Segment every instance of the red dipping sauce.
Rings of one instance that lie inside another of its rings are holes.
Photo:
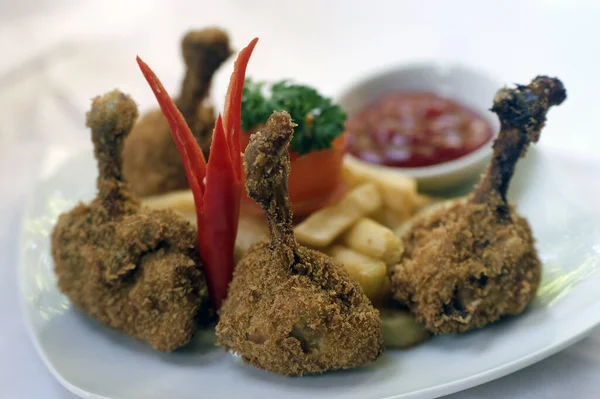
[[[490,140],[493,134],[491,125],[481,116],[474,111],[454,101],[439,96],[433,93],[419,92],[407,92],[387,95],[350,116],[346,123],[348,152],[365,161],[377,164],[398,167],[417,167],[434,165],[453,160],[477,150]]]

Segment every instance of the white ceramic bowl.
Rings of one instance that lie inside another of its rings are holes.
[[[431,166],[410,168],[392,167],[369,164],[376,168],[383,168],[406,174],[417,179],[420,190],[435,192],[448,190],[463,183],[482,171],[490,158],[492,143],[499,129],[499,122],[495,114],[490,111],[495,93],[506,84],[499,80],[463,66],[455,65],[444,65],[434,62],[401,66],[363,79],[342,92],[335,101],[349,114],[359,110],[384,95],[395,92],[407,92],[422,91],[433,92],[439,95],[456,101],[474,110],[487,119],[492,126],[494,135],[483,147],[458,159]],[[355,162],[366,163],[358,158],[348,155]]]

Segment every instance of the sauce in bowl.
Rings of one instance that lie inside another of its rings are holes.
[[[367,162],[381,165],[397,167],[418,167],[434,165],[457,159],[480,148],[493,137],[492,127],[486,119],[474,111],[452,100],[441,97],[436,94],[427,92],[402,92],[389,94],[351,115],[346,122],[347,140],[347,149],[349,153]]]

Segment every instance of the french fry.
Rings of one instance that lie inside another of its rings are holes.
[[[395,230],[404,223],[409,220],[412,215],[408,215],[404,212],[400,213],[386,207],[382,207],[370,215],[370,218],[388,228]]]
[[[399,226],[394,230],[394,232],[398,237],[402,239],[403,238],[408,234],[411,229],[413,224],[412,219],[405,222]]]
[[[329,252],[332,257],[342,263],[352,279],[359,284],[367,296],[372,301],[376,301],[380,300],[386,284],[387,276],[387,267],[383,261],[366,256],[358,252],[344,246],[336,245]]]
[[[397,263],[402,255],[403,249],[402,243],[392,230],[370,219],[365,217],[354,224],[343,234],[342,241],[346,246],[352,249],[370,257],[381,260],[387,265],[391,266]]]
[[[312,214],[306,219],[295,227],[294,232],[299,242],[305,245],[318,248],[325,247],[329,245],[344,231],[362,217],[367,215],[373,212],[381,206],[381,198],[375,184],[371,183],[367,183],[354,188],[338,203],[321,209]]]
[[[379,168],[365,164],[352,158],[346,157],[343,164],[342,171],[342,177],[345,182],[351,186],[355,186],[367,182],[374,182],[379,189],[384,206],[400,213],[406,214],[406,217],[411,216],[414,211],[417,200],[417,185],[415,180],[396,172],[383,170]]]
[[[153,209],[173,209],[173,210],[183,214],[191,214],[195,215],[195,207],[193,197],[191,190],[183,190],[181,191],[176,191],[154,196],[148,197],[142,199],[142,204]]]
[[[432,197],[424,194],[418,193],[415,198],[415,207],[418,209],[429,206],[437,200]]]
[[[238,230],[235,244],[236,250],[243,254],[245,254],[252,245],[259,242],[264,241],[269,239],[269,232],[265,217],[246,215],[241,214],[239,221]]]
[[[407,348],[418,344],[426,340],[430,335],[415,319],[414,315],[406,311],[391,309],[380,309],[380,314],[383,337],[385,346],[395,348]]]

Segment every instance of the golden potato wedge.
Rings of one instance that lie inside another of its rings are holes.
[[[391,209],[386,207],[382,207],[370,215],[370,218],[379,223],[393,230],[395,230],[404,223],[410,219],[413,215],[409,215],[405,212],[397,212]]]
[[[351,186],[354,186],[368,182],[374,182],[379,189],[384,206],[409,217],[414,211],[418,197],[416,180],[402,174],[368,165],[360,161],[347,157],[345,157],[342,169],[342,177],[345,182]]]
[[[386,286],[387,274],[387,267],[383,261],[369,257],[351,249],[337,244],[328,251],[332,257],[342,263],[352,279],[359,284],[367,296],[372,301],[379,301]]]
[[[415,198],[415,207],[418,209],[429,206],[435,202],[440,200],[433,197],[424,194],[418,193]]]
[[[468,199],[465,195],[460,197],[457,197],[448,199],[435,201],[431,200],[428,204],[424,206],[420,209],[410,218],[394,229],[394,232],[397,236],[402,237],[411,229],[413,221],[418,217],[423,217],[434,213],[444,208],[448,208],[458,203],[464,202]]]
[[[370,257],[381,260],[389,266],[396,264],[400,259],[403,249],[402,241],[396,236],[392,230],[373,220],[365,217],[361,219],[351,226],[342,236],[342,242],[348,247]]]
[[[367,183],[356,187],[347,193],[345,197],[338,203],[321,209],[312,214],[294,228],[294,232],[299,242],[310,247],[321,248],[329,245],[343,232],[362,217],[367,215],[373,212],[381,206],[381,198],[375,184],[371,183]]]
[[[244,256],[252,245],[261,241],[269,240],[269,232],[265,217],[261,216],[246,215],[242,214],[239,220],[238,231],[236,239],[234,257],[236,262]]]
[[[383,207],[378,213],[378,214],[373,216],[377,221],[392,229],[396,228],[411,218],[414,214],[415,208],[410,209],[410,213],[408,209],[406,209],[403,211],[398,211],[387,207]]]
[[[141,201],[143,205],[153,209],[171,209],[183,214],[195,214],[195,206],[193,196],[191,190],[183,190],[181,191],[176,191],[154,196],[143,198]]]
[[[384,343],[387,348],[407,348],[418,344],[427,340],[430,335],[428,331],[425,330],[423,326],[418,323],[415,318],[410,312],[396,309],[380,309],[380,314]]]

